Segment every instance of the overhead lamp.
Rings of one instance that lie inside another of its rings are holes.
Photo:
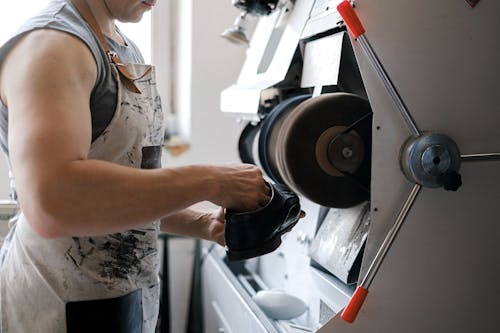
[[[249,46],[249,40],[246,34],[246,30],[247,20],[246,21],[247,12],[243,10],[234,22],[232,27],[225,30],[220,36],[235,44],[241,44]]]

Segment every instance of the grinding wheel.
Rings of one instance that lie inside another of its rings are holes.
[[[278,172],[289,187],[314,202],[326,207],[345,208],[353,206],[370,199],[371,152],[371,109],[368,101],[356,95],[345,93],[329,93],[307,100],[298,105],[292,113],[284,120],[279,133],[276,145],[277,149],[275,156]]]
[[[276,145],[277,138],[285,118],[302,102],[311,97],[308,93],[307,95],[298,95],[284,100],[271,110],[267,117],[263,120],[261,129],[259,134],[258,145],[258,150],[259,160],[263,170],[272,180],[278,183],[285,183],[278,171],[274,157],[276,154],[276,149],[280,149]]]
[[[238,149],[240,160],[244,163],[253,164],[255,165],[256,163],[253,150],[254,141],[257,134],[260,128],[261,128],[262,122],[255,124],[249,121],[243,129],[240,135],[238,143]]]

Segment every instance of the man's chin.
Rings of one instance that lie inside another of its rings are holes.
[[[144,12],[140,14],[133,17],[128,17],[125,19],[118,19],[119,22],[124,23],[137,23],[141,21],[143,17],[144,13]]]

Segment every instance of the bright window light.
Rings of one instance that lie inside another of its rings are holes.
[[[22,2],[14,1],[0,1],[0,45],[4,44],[17,30],[20,25],[26,20],[37,13],[48,4],[51,0],[23,0]],[[118,23],[120,30],[137,44],[143,55],[146,63],[151,63],[151,15],[148,11],[144,16],[140,23],[128,24]]]
[[[4,44],[17,30],[22,23],[42,9],[50,0],[24,0],[22,3],[13,1],[2,1],[0,4],[0,20],[1,24],[0,35],[0,44]]]

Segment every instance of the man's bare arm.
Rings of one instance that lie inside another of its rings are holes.
[[[21,208],[36,232],[45,237],[93,235],[115,232],[142,225],[204,200],[226,207],[242,210],[251,210],[268,199],[268,191],[259,170],[253,166],[236,164],[223,166],[203,165],[153,170],[141,170],[120,166],[106,162],[87,159],[91,138],[91,125],[89,105],[90,94],[95,83],[97,72],[95,61],[90,51],[79,39],[58,31],[40,30],[31,33],[16,45],[7,58],[1,71],[0,82],[2,100],[9,107],[9,149]]]

